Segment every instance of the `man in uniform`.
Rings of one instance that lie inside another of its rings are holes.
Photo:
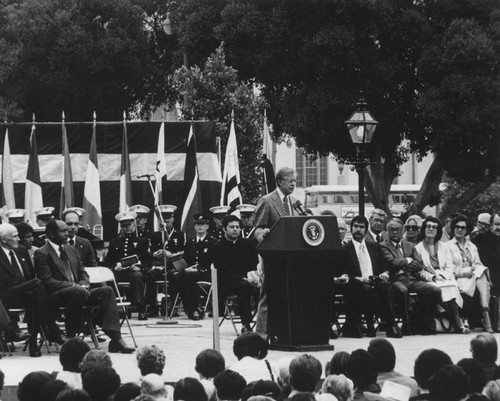
[[[26,210],[22,209],[11,209],[5,212],[5,216],[8,220],[8,223],[15,225],[20,223],[25,222],[26,212]]]
[[[139,205],[134,205],[129,208],[129,212],[135,212],[137,216],[136,221],[137,236],[141,238],[145,238],[151,241],[151,232],[146,226],[148,219],[148,214],[150,213],[150,209],[143,205],[137,204]]]
[[[79,253],[81,259],[84,267],[94,267],[98,266],[96,258],[95,252],[89,240],[86,239],[77,235],[80,228],[80,216],[77,211],[72,208],[65,209],[61,216],[62,219],[66,224],[68,228],[68,244],[75,247]]]
[[[194,320],[198,320],[203,317],[199,307],[199,297],[196,282],[201,281],[211,281],[211,274],[210,269],[212,261],[211,254],[211,249],[217,241],[208,234],[209,221],[207,217],[201,214],[196,214],[193,221],[196,233],[195,237],[188,239],[185,246],[184,257],[188,267],[183,272],[179,272],[175,277],[185,312],[190,319]]]
[[[242,222],[242,228],[241,232],[243,238],[252,239],[255,230],[254,223],[255,211],[256,207],[254,205],[246,204],[242,204],[237,206],[236,207],[236,211],[239,212],[240,218]]]
[[[47,242],[44,246],[35,252],[35,267],[38,275],[45,285],[51,302],[55,304],[66,308],[65,319],[67,337],[73,337],[82,331],[84,318],[83,309],[84,304],[99,307],[94,320],[101,326],[110,340],[108,352],[132,353],[134,349],[127,346],[121,335],[119,318],[115,295],[113,290],[109,285],[90,289],[88,276],[82,264],[78,253],[75,248],[67,245],[67,234],[68,230],[66,224],[60,220],[52,220],[46,225]]]
[[[227,216],[230,209],[230,206],[216,206],[209,209],[212,215],[212,226],[210,227],[209,234],[213,237],[218,241],[223,238],[224,234],[223,230],[222,223],[223,218]]]
[[[36,224],[34,227],[34,244],[36,247],[40,247],[44,245],[46,241],[45,228],[48,222],[54,218],[53,214],[54,208],[50,206],[48,207],[42,207],[34,211],[36,219]]]
[[[119,223],[121,232],[119,237],[111,240],[108,248],[108,252],[105,259],[105,265],[113,270],[117,281],[125,281],[129,282],[131,286],[130,291],[133,305],[138,307],[139,320],[147,320],[145,297],[144,296],[144,279],[142,271],[145,271],[151,267],[152,263],[148,240],[144,238],[140,238],[136,236],[136,226],[135,221],[136,217],[136,213],[132,212],[124,212],[116,215],[115,218]],[[122,259],[136,255],[139,262],[129,265]]]

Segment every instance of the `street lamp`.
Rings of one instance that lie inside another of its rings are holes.
[[[356,145],[357,153],[357,159],[354,164],[358,175],[358,188],[359,210],[359,215],[364,216],[364,172],[366,167],[369,163],[366,159],[364,152],[364,145],[370,143],[378,123],[367,109],[366,101],[361,97],[356,104],[356,110],[347,121],[345,121],[351,137],[352,142]]]

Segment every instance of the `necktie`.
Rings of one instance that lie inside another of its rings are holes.
[[[400,258],[403,258],[404,257],[403,252],[401,246],[401,245],[399,242],[396,246],[396,249]]]
[[[73,239],[71,239],[68,241],[69,245],[74,246],[75,242]]]
[[[368,277],[372,275],[374,275],[373,274],[370,257],[368,252],[363,242],[360,246],[359,250],[359,254],[358,256],[362,277]]]
[[[65,262],[67,268],[65,269],[65,273],[66,277],[69,282],[73,282],[75,281],[71,269],[68,258],[63,246],[61,245],[59,248],[60,253],[60,257],[63,262]]]
[[[285,211],[285,216],[289,216],[291,215],[290,210],[288,199],[288,196],[285,196],[283,199],[283,207]]]
[[[24,279],[24,273],[19,265],[20,264],[18,264],[13,251],[10,251],[9,253],[11,261],[11,264],[16,273],[19,272]]]
[[[376,236],[376,240],[379,244],[380,242],[381,244],[382,238],[378,233]]]

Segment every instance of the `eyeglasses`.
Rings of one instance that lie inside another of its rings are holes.
[[[478,222],[478,226],[479,225],[484,228],[488,229],[492,226],[491,225],[486,223],[480,222]]]
[[[437,224],[426,224],[426,229],[435,230],[437,230],[438,226]]]
[[[408,231],[418,231],[418,226],[410,225],[406,225],[405,228]]]
[[[465,225],[456,225],[455,228],[457,230],[463,230],[467,229],[467,226]]]

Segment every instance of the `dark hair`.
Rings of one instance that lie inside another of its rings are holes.
[[[358,349],[352,352],[347,367],[347,375],[353,382],[355,388],[363,388],[369,385],[376,383],[378,373],[376,359],[369,353],[362,349]]]
[[[180,400],[185,401],[207,401],[208,397],[202,384],[197,379],[189,377],[180,380],[175,384],[174,393],[173,397],[174,401]]]
[[[0,389],[1,391],[4,387],[5,374],[4,373],[1,369],[0,372]]]
[[[420,234],[422,239],[425,239],[425,235],[426,225],[429,222],[436,223],[437,225],[437,231],[436,236],[434,239],[435,244],[437,242],[441,239],[443,231],[443,226],[441,222],[436,217],[432,216],[427,216],[422,223]]]
[[[132,382],[128,382],[121,385],[115,393],[113,401],[130,401],[132,400],[141,394],[141,387],[136,383]]]
[[[247,332],[240,335],[234,340],[233,345],[233,353],[239,360],[246,356],[248,356],[259,359],[264,359],[268,352],[268,345],[267,341],[263,339],[260,335],[254,332]]]
[[[214,379],[214,384],[217,391],[218,399],[223,400],[237,400],[241,399],[243,391],[247,383],[243,376],[236,372],[228,369],[217,374]]]
[[[81,389],[68,389],[60,392],[57,397],[55,401],[91,401],[90,398],[89,394],[85,391]]]
[[[333,355],[330,361],[326,364],[325,369],[325,376],[332,375],[336,374],[337,375],[346,373],[346,369],[348,361],[350,357],[350,353],[343,351],[336,351]]]
[[[375,359],[377,366],[378,373],[394,371],[396,360],[396,355],[395,350],[393,346],[389,341],[384,338],[373,338],[370,342],[367,350]]]
[[[481,363],[493,363],[497,360],[498,354],[498,349],[497,342],[495,338],[492,334],[488,333],[482,333],[473,338],[470,342],[470,346],[472,354],[473,359],[474,359]]]
[[[306,392],[314,392],[322,373],[322,366],[318,359],[311,355],[307,354],[303,354],[294,358],[290,363],[290,380],[292,388],[297,391]]]
[[[139,348],[136,354],[136,357],[140,371],[142,376],[146,376],[148,374],[153,373],[157,374],[161,376],[164,368],[166,359],[163,350],[154,345],[150,346],[146,346]]]
[[[469,386],[468,393],[473,393],[477,392],[480,393],[483,389],[487,382],[485,374],[483,369],[481,365],[477,360],[470,358],[464,358],[457,363],[465,372],[468,376],[470,380],[470,384]]]
[[[499,218],[500,216],[499,212],[493,212],[491,213],[490,222],[491,227],[493,224],[494,218],[498,216]]]
[[[84,390],[88,392],[92,400],[93,401],[105,401],[114,394],[121,384],[119,376],[113,368],[100,366],[97,366],[82,372],[82,385]]]
[[[29,233],[34,234],[34,230],[32,226],[24,222],[22,222],[18,224],[17,223],[16,227],[18,231],[18,235],[20,240],[20,242],[23,242],[25,240],[25,236]]]
[[[443,351],[436,349],[427,349],[420,353],[420,355],[416,358],[414,366],[414,377],[419,387],[426,389],[428,389],[428,381],[431,376],[438,370],[445,365],[452,364],[450,356]]]
[[[59,230],[59,223],[63,220],[53,219],[46,224],[45,228],[45,232],[49,239]]]
[[[369,223],[365,216],[358,215],[352,218],[350,225],[351,231],[352,232],[353,227],[354,223],[363,223],[365,227],[365,229],[368,229],[369,225]]]
[[[90,351],[90,347],[85,341],[78,337],[74,337],[67,340],[62,346],[60,351],[59,358],[61,364],[63,368],[63,370],[73,372],[80,373],[80,364],[86,354]]]
[[[36,396],[37,401],[55,401],[60,393],[65,390],[70,389],[66,382],[59,380],[53,380],[46,383],[40,390]]]
[[[473,230],[473,226],[469,219],[465,215],[459,214],[452,220],[450,228],[451,228],[452,236],[454,236],[455,225],[462,221],[466,223],[466,227],[467,233],[468,234]]]
[[[438,370],[428,381],[428,387],[431,399],[442,401],[458,401],[463,399],[467,395],[469,386],[469,378],[461,367],[454,365],[445,365]]]
[[[35,401],[38,397],[41,388],[47,383],[54,380],[53,376],[47,372],[43,371],[36,371],[28,374],[23,378],[18,387],[17,392],[17,398],[21,401]]]
[[[212,378],[216,376],[219,372],[224,371],[225,367],[225,359],[219,351],[211,349],[207,349],[200,352],[197,356],[195,362],[195,369],[202,377],[207,378]]]
[[[241,401],[247,401],[250,397],[255,396],[266,396],[271,398],[277,401],[282,401],[283,399],[281,388],[277,383],[270,380],[259,380],[249,383],[244,389],[241,397]]]
[[[315,395],[311,392],[299,392],[290,398],[291,401],[314,401],[316,400]]]
[[[242,226],[242,222],[241,221],[237,216],[233,215],[226,215],[222,220],[222,225],[225,229],[231,222],[238,222],[240,227]]]

